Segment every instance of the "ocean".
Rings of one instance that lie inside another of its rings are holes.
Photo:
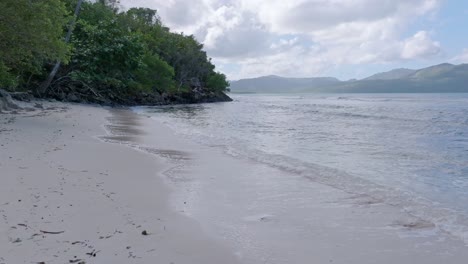
[[[220,150],[234,158],[247,160],[286,172],[293,177],[299,177],[353,194],[370,196],[375,203],[383,203],[434,225],[445,232],[468,243],[468,94],[307,94],[233,95],[234,102],[194,105],[134,108],[138,112],[143,113],[173,129],[179,136],[207,147]],[[285,185],[283,197],[293,198],[295,194]],[[275,185],[275,195],[281,195],[282,187]],[[307,191],[307,186],[301,186],[301,190]],[[267,176],[262,180],[269,180]]]

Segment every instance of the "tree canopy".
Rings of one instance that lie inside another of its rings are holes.
[[[0,3],[0,85],[12,88],[19,86],[27,86],[29,77],[33,74],[41,74],[44,64],[50,61],[61,60],[66,63],[70,57],[70,47],[63,42],[64,32],[64,25],[69,21],[69,13],[66,9],[64,2],[59,0],[40,1],[20,0],[2,0]]]
[[[156,10],[145,8],[133,8],[126,11],[119,11],[117,1],[108,0],[86,1],[82,4],[80,14],[74,25],[72,37],[69,43],[64,42],[65,31],[71,23],[77,0],[1,0],[0,5],[0,86],[12,90],[35,90],[46,78],[55,61],[62,61],[62,66],[46,92],[54,95],[65,90],[89,91],[112,98],[116,96],[121,97],[139,93],[176,94],[189,93],[199,88],[206,92],[224,92],[229,85],[224,74],[218,73],[200,43],[192,36],[172,32],[164,26]]]

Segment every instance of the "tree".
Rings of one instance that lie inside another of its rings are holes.
[[[216,72],[202,45],[194,37],[172,32],[164,26],[156,11],[148,8],[134,8],[123,12],[118,9],[119,2],[115,0],[2,0],[0,6],[0,85],[11,87],[21,86],[34,90],[37,84],[42,83],[40,91],[45,96],[59,98],[81,98],[93,100],[93,96],[99,97],[99,102],[117,100],[124,103],[126,98],[137,98],[145,93],[167,93],[166,98],[185,98],[195,91],[210,90],[215,92],[224,91],[228,84],[224,75]],[[69,16],[67,10],[71,13],[74,9],[74,16]],[[50,74],[46,72],[52,67]],[[55,66],[50,64],[55,61]]]
[[[130,21],[129,26],[134,31],[138,30],[146,33],[151,30],[154,26],[161,26],[161,22],[159,17],[157,15],[157,11],[152,9],[146,8],[131,8],[122,16],[128,18],[127,22]]]
[[[173,78],[175,74],[173,68],[159,57],[158,55],[154,55],[146,53],[142,60],[143,64],[134,72],[136,87],[141,90],[148,92],[155,92],[161,93],[168,90],[171,90],[175,87]]]
[[[2,0],[0,3],[0,85],[9,87],[12,89],[19,85],[25,85],[33,74],[41,74],[42,67],[47,61],[56,60],[65,62],[68,60],[69,50],[63,39],[63,28],[69,18],[63,2],[59,0],[38,1],[22,0]]]
[[[226,91],[229,86],[229,82],[226,80],[226,76],[224,74],[217,72],[210,74],[207,80],[206,87],[211,90],[214,91],[219,91],[223,92]]]
[[[132,73],[141,67],[144,53],[144,47],[138,35],[128,34],[129,32],[119,27],[115,19],[103,20],[96,24],[91,24],[84,20],[78,21],[75,35],[72,40],[74,50],[71,62],[69,66],[70,71],[69,74],[76,80],[78,80],[88,85],[92,85],[102,89],[106,88],[125,89],[133,78]]]
[[[65,38],[65,43],[69,43],[76,21],[77,17],[79,14],[83,0],[78,0],[78,2],[76,6],[73,18],[68,28],[67,34]],[[40,93],[44,93],[49,86],[60,68],[61,62],[62,61],[58,60],[57,61],[45,82],[41,84]]]

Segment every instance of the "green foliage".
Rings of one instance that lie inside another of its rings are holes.
[[[202,50],[203,46],[195,40],[193,36],[185,36],[182,34],[178,34],[162,31],[163,36],[159,41],[159,49],[156,48],[156,50],[162,58],[175,68],[175,79],[179,87],[188,84],[191,79],[196,78],[204,82],[213,71],[214,67],[208,59],[206,53]]]
[[[23,82],[25,77],[34,74],[40,74],[43,66],[46,62],[51,61],[60,60],[65,62],[68,60],[69,50],[63,41],[63,28],[69,20],[68,13],[63,2],[59,0],[38,1],[22,0],[1,0],[0,6],[0,81],[3,85],[14,86]]]
[[[134,72],[135,76],[136,84],[134,84],[138,89],[149,92],[154,91],[161,93],[165,91],[173,90],[174,86],[174,82],[173,79],[175,74],[174,69],[157,55],[152,55],[147,53],[142,59],[143,64]]]
[[[158,16],[156,11],[148,8],[131,8],[125,13],[121,16],[124,20],[126,19],[128,24],[126,25],[130,28],[134,30],[146,31],[147,32],[151,30],[155,26],[161,26],[161,22]]]
[[[162,23],[156,11],[148,8],[133,8],[123,12],[118,11],[118,0],[108,0],[86,1],[81,5],[81,11],[77,19],[69,45],[64,43],[65,34],[78,0],[1,0],[0,5],[0,85],[12,87],[18,85],[27,86],[30,90],[32,85],[43,81],[54,62],[58,60],[64,63],[56,75],[49,92],[62,91],[64,87],[69,90],[91,89],[110,98],[142,93],[174,94],[191,92],[194,84],[208,91],[225,91],[228,85],[224,75],[216,72],[202,45],[194,37],[171,32]]]
[[[209,75],[208,79],[207,80],[206,87],[211,90],[216,91],[225,91],[229,85],[229,83],[226,79],[226,77],[224,74],[217,72],[214,73]]]
[[[118,27],[115,20],[101,21],[94,25],[88,23],[87,21],[79,20],[75,29],[74,35],[72,39],[73,53],[72,61],[69,66],[72,70],[73,74],[77,79],[93,85],[117,87],[126,87],[131,79],[131,72],[137,70],[141,65],[144,48],[137,35],[128,35],[122,28]]]
[[[14,75],[11,73],[9,68],[4,65],[2,61],[0,61],[0,87],[15,87],[17,83],[16,82]]]
[[[208,88],[208,79],[218,75],[214,72],[215,67],[208,58],[206,53],[203,49],[203,45],[196,41],[194,37],[170,32],[169,29],[163,26],[155,10],[144,8],[132,8],[125,13],[121,14],[120,19],[121,23],[132,32],[137,32],[141,34],[147,49],[152,53],[159,55],[160,58],[168,63],[174,70],[175,74],[173,78],[177,87],[177,91],[185,91],[190,90],[190,81],[195,78]],[[225,80],[224,74],[224,82],[219,82],[213,87],[217,87],[216,91],[225,91],[229,85]]]

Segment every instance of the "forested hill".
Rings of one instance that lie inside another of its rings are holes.
[[[119,10],[115,0],[84,1],[80,0],[52,0],[42,1],[20,0],[1,0],[0,5],[0,87],[11,92],[27,91],[41,97],[50,97],[66,101],[125,104],[131,105],[140,104],[191,103],[230,100],[224,93],[229,85],[224,74],[215,71],[215,67],[199,42],[194,37],[172,32],[163,23],[155,10],[144,8],[135,8],[125,11]],[[71,38],[67,39],[67,33],[71,33]],[[54,74],[50,74],[54,69],[58,71]]]
[[[251,79],[245,79],[237,81],[233,81],[230,88],[232,92],[245,93],[280,93],[303,92],[330,93],[445,93],[468,92],[468,64],[454,65],[446,63],[417,70],[403,69],[397,69],[382,73],[376,74],[364,79],[360,80],[340,81],[334,78],[287,78],[275,76],[268,76]]]
[[[250,93],[272,93],[295,92],[301,92],[316,88],[324,87],[328,87],[337,84],[341,83],[338,79],[330,77],[304,78],[287,78],[273,75],[261,77],[248,79],[243,79],[231,82],[231,89],[233,92]]]

